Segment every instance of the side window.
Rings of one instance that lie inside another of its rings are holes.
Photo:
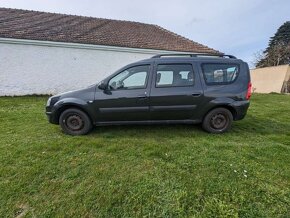
[[[194,83],[194,78],[193,69],[191,64],[160,64],[157,66],[156,83],[156,87],[167,87],[186,86],[192,86]]]
[[[214,85],[215,84],[227,84],[233,82],[237,77],[239,73],[239,66],[235,64],[203,64],[202,67],[203,72],[204,76],[205,82],[210,85],[210,84]]]
[[[157,71],[157,86],[162,86],[171,85],[173,82],[173,71]]]
[[[149,72],[150,65],[141,65],[143,66],[138,66],[129,68],[123,71],[112,78],[110,80],[108,84],[110,90],[130,89],[137,89],[146,88]]]

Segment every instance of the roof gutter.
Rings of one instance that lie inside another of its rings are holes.
[[[0,36],[0,44],[10,44],[31,45],[38,46],[53,47],[68,48],[77,49],[98,50],[106,51],[125,52],[137,53],[146,54],[166,54],[174,52],[175,53],[189,53],[187,52],[173,51],[165,50],[145,49],[137,48],[121,47],[113,46],[99,45],[87,44],[75,43],[59,42],[51,41],[31,40],[24,39],[6,38],[1,38]]]

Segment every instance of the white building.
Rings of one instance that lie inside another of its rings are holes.
[[[0,96],[8,95],[53,94],[69,90],[81,88],[97,82],[125,65],[135,61],[147,58],[159,53],[185,52],[208,53],[218,53],[218,51],[192,41],[155,25],[146,24],[135,22],[123,21],[49,13],[12,9],[0,8]]]

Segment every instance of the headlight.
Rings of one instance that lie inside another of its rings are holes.
[[[46,106],[50,106],[51,102],[51,99],[53,98],[50,97],[47,102]]]
[[[53,106],[60,98],[60,96],[53,96],[49,98],[47,102],[47,105],[45,106]]]

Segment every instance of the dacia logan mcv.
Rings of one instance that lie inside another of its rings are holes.
[[[50,97],[47,102],[46,113],[50,123],[59,124],[65,133],[72,135],[81,135],[86,134],[95,126],[133,124],[168,124],[175,123],[194,124],[201,123],[204,130],[211,133],[222,133],[227,131],[231,126],[233,120],[240,120],[244,118],[248,109],[251,92],[251,84],[248,64],[230,55],[190,54],[168,54],[166,55],[157,55],[149,59],[143,60],[126,66],[109,76],[99,83],[87,88]]]

